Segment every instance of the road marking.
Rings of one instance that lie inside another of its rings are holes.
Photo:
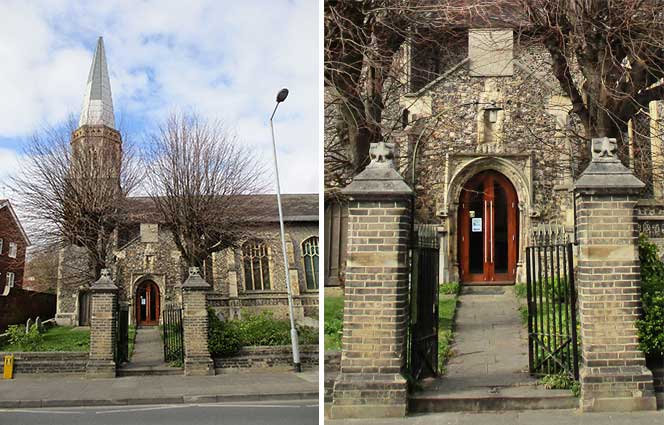
[[[18,408],[14,409],[0,409],[0,412],[7,413],[31,413],[54,414],[76,414],[80,415],[85,413],[82,412],[73,411],[51,410],[46,410],[41,408],[39,409],[29,409]]]
[[[99,414],[124,413],[136,412],[158,410],[173,409],[177,409],[187,407],[187,405],[161,405],[157,406],[130,408],[122,408],[110,410],[102,411],[96,411],[95,414]]]
[[[51,414],[72,415],[83,415],[91,413],[90,411],[97,409],[94,413],[98,415],[117,413],[124,413],[185,408],[190,407],[202,408],[209,407],[248,408],[317,408],[320,404],[302,404],[302,402],[312,402],[307,400],[294,401],[290,404],[269,404],[233,403],[200,403],[157,405],[139,407],[139,406],[128,408],[124,406],[93,406],[65,407],[61,408],[66,410],[56,410],[40,408],[32,409],[17,408],[13,409],[0,409],[1,413],[13,413],[17,414],[26,413]]]

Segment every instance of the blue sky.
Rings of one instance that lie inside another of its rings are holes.
[[[78,118],[97,36],[103,35],[110,73],[116,121],[140,143],[142,136],[173,111],[193,110],[210,119],[220,119],[263,158],[271,171],[271,146],[268,121],[277,91],[283,87],[289,87],[290,95],[280,107],[275,119],[283,193],[318,192],[318,135],[319,97],[318,0],[223,1],[217,0],[76,1],[54,0],[27,1],[1,0],[0,5],[0,171],[0,196],[11,196],[3,187],[19,164],[22,146],[29,137],[42,127],[62,124],[72,113]]]

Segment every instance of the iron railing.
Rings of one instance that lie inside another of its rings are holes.
[[[116,334],[116,346],[115,359],[116,365],[127,362],[129,361],[128,354],[128,340],[129,312],[128,304],[121,303],[118,307],[118,312]]]
[[[579,360],[577,336],[577,314],[576,303],[577,297],[574,279],[573,254],[573,244],[566,241],[566,237],[558,231],[540,233],[534,236],[532,246],[527,247],[526,254],[528,320],[529,372],[534,375],[542,375],[565,374],[577,381],[579,377]]]
[[[163,313],[163,331],[164,353],[164,358],[166,362],[178,362],[182,364],[184,361],[184,346],[183,335],[182,312],[182,308],[177,305],[167,305]]]
[[[436,376],[438,372],[438,276],[439,246],[437,233],[435,224],[420,224],[415,226],[414,244],[412,253],[411,284],[411,301],[410,314],[411,318],[409,368],[412,377],[417,380],[427,377]]]

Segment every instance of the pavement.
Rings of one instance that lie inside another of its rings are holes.
[[[32,377],[28,375],[19,376],[11,380],[0,380],[0,408],[30,408],[92,406],[155,404],[218,403],[222,402],[280,400],[318,399],[318,369],[296,373],[289,371],[246,371],[208,376],[129,376],[110,379],[87,379],[83,376],[48,376]]]
[[[225,425],[245,424],[264,425],[285,425],[296,424],[309,425],[318,424],[318,400],[313,400],[296,401],[228,403],[130,406],[23,409],[0,409],[0,424],[24,425],[125,425],[130,424],[153,425],[217,425],[221,423]]]
[[[481,413],[452,412],[424,414],[405,418],[383,419],[363,419],[325,420],[326,425],[426,425],[432,424],[443,425],[574,425],[647,425],[664,424],[664,411],[648,412],[614,413],[582,413],[577,410],[531,410],[529,411],[493,412]]]

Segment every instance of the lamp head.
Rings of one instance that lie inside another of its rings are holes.
[[[276,98],[276,102],[279,103],[283,102],[287,97],[289,93],[289,90],[286,88],[282,88],[278,93]]]

